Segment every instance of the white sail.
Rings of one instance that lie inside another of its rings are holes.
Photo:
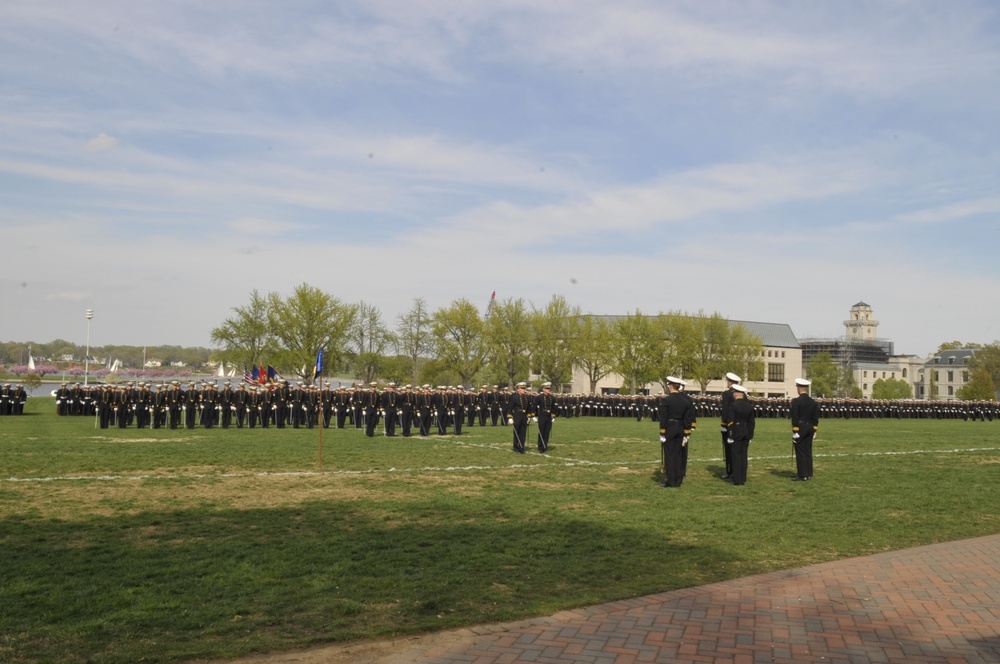
[[[225,377],[225,375],[224,362],[220,362],[219,365],[218,371],[216,375],[219,377]]]
[[[31,348],[29,345],[28,352],[28,358],[29,360],[28,365],[28,369],[33,372],[34,372],[36,368],[34,362],[33,357],[31,353]]]

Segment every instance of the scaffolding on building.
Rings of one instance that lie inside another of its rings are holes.
[[[806,365],[813,357],[822,352],[828,353],[835,364],[845,368],[851,368],[860,363],[879,364],[886,364],[894,353],[894,345],[892,341],[884,339],[877,339],[869,341],[850,340],[844,336],[836,338],[820,338],[800,339],[799,343],[802,350],[803,365]]]

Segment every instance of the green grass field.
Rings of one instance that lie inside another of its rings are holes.
[[[369,439],[353,429],[323,431],[323,469],[318,468],[318,430],[96,430],[91,418],[56,418],[49,398],[32,398],[26,416],[0,419],[0,662],[94,662],[191,661],[547,615],[558,610],[859,555],[1000,532],[1000,422],[824,420],[817,439],[815,482],[789,482],[794,470],[788,422],[761,419],[751,451],[749,485],[735,488],[722,480],[718,419],[703,419],[692,443],[688,476],[681,490],[659,488],[656,426],[648,421],[597,419],[556,420],[549,455],[511,453],[510,428],[467,428],[461,437]]]

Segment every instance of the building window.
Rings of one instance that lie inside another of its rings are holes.
[[[948,386],[948,394],[949,396],[953,396],[954,392],[954,390],[953,386]]]
[[[867,378],[867,371],[863,371],[863,378]]]
[[[962,380],[963,384],[968,383],[969,379],[969,375],[968,371],[963,371],[962,376]]]
[[[781,351],[781,358],[784,359],[785,357],[785,351]]]
[[[907,377],[907,370],[908,369],[904,368],[902,370],[902,378],[906,379],[905,378]]]
[[[954,372],[952,371],[948,371],[947,374],[947,382],[951,383],[954,382]]]
[[[785,365],[776,363],[768,363],[768,382],[784,382],[785,378]]]

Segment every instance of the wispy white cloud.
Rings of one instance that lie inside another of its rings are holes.
[[[305,280],[350,301],[375,302],[390,320],[420,295],[436,308],[458,297],[516,296],[541,304],[557,291],[595,313],[666,309],[715,310],[741,318],[785,321],[807,333],[838,332],[843,310],[859,299],[881,302],[914,353],[940,342],[926,302],[942,300],[934,316],[969,329],[943,335],[985,340],[993,324],[967,293],[996,286],[997,211],[997,9],[989,2],[801,4],[571,0],[468,3],[432,0],[281,4],[260,0],[142,3],[107,0],[79,6],[44,0],[0,6],[0,227],[7,247],[0,301],[21,315],[0,317],[0,338],[55,337],[79,331],[79,305],[99,307],[105,333],[175,343],[207,343],[207,331],[254,289],[283,291]],[[950,242],[955,219],[976,234],[976,243]],[[198,292],[209,274],[214,288],[208,301],[175,295]],[[741,298],[739,287],[781,295]],[[93,289],[71,287],[84,272]],[[939,283],[969,287],[948,292]]]
[[[895,220],[910,224],[951,223],[965,218],[996,214],[1000,213],[1000,197],[988,197],[975,200],[962,201],[957,203],[909,213],[898,215]]]
[[[91,153],[106,152],[114,149],[118,144],[118,140],[104,133],[102,133],[87,142],[84,146],[84,151]]]

